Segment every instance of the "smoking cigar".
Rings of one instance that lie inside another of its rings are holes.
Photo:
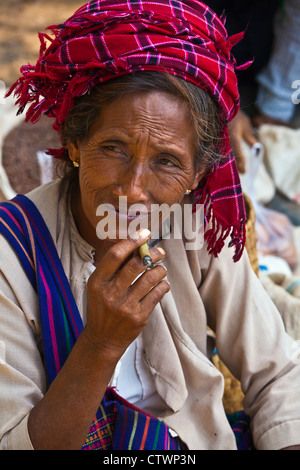
[[[144,244],[139,247],[139,253],[144,265],[149,269],[153,267],[153,265],[149,250],[148,244],[146,241]]]

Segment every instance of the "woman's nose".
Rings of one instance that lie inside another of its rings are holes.
[[[127,204],[142,203],[146,203],[149,197],[148,192],[148,172],[145,165],[131,165],[122,175],[118,184],[116,190],[118,196],[127,196]]]

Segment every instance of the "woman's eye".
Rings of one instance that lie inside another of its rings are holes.
[[[177,167],[178,165],[173,159],[165,157],[164,157],[159,160],[160,164],[165,165],[163,166]]]
[[[112,154],[116,154],[121,155],[119,154],[124,154],[124,153],[120,147],[113,145],[104,145],[103,144],[102,149],[105,153]]]
[[[102,146],[103,149],[106,150],[113,152],[118,152],[121,150],[117,147],[112,145],[105,145],[107,146]]]

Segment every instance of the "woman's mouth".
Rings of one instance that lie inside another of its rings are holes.
[[[136,231],[145,228],[150,230],[152,239],[159,238],[162,232],[162,225],[166,217],[161,214],[159,209],[155,206],[149,208],[141,204],[134,204],[131,206],[118,206],[106,203],[98,206],[96,214],[100,218],[96,229],[98,237],[102,239],[105,238],[115,239],[131,237]]]
[[[149,212],[139,212],[139,211],[132,213],[130,211],[128,212],[121,212],[117,210],[115,210],[115,215],[121,220],[126,220],[129,222],[134,220],[138,218],[141,219],[145,218],[147,220],[150,214]]]

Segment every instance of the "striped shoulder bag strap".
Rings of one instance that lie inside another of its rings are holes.
[[[14,199],[0,204],[0,216],[1,232],[7,239],[15,250],[32,285],[38,295],[43,338],[44,354],[49,386],[59,372],[79,335],[83,327],[82,321],[68,281],[49,230],[37,208],[31,200],[23,195],[17,195]]]
[[[83,328],[83,323],[67,278],[60,260],[52,237],[40,212],[31,200],[23,195],[18,195],[13,199],[0,204],[0,232],[9,242],[16,252],[29,279],[38,296],[43,339],[44,355],[48,382],[49,386],[62,367]],[[150,450],[187,449],[178,437],[172,437],[168,427],[155,417],[129,403],[117,394],[114,389],[108,387],[97,412],[82,448],[84,450],[109,450],[113,449],[130,450]]]

